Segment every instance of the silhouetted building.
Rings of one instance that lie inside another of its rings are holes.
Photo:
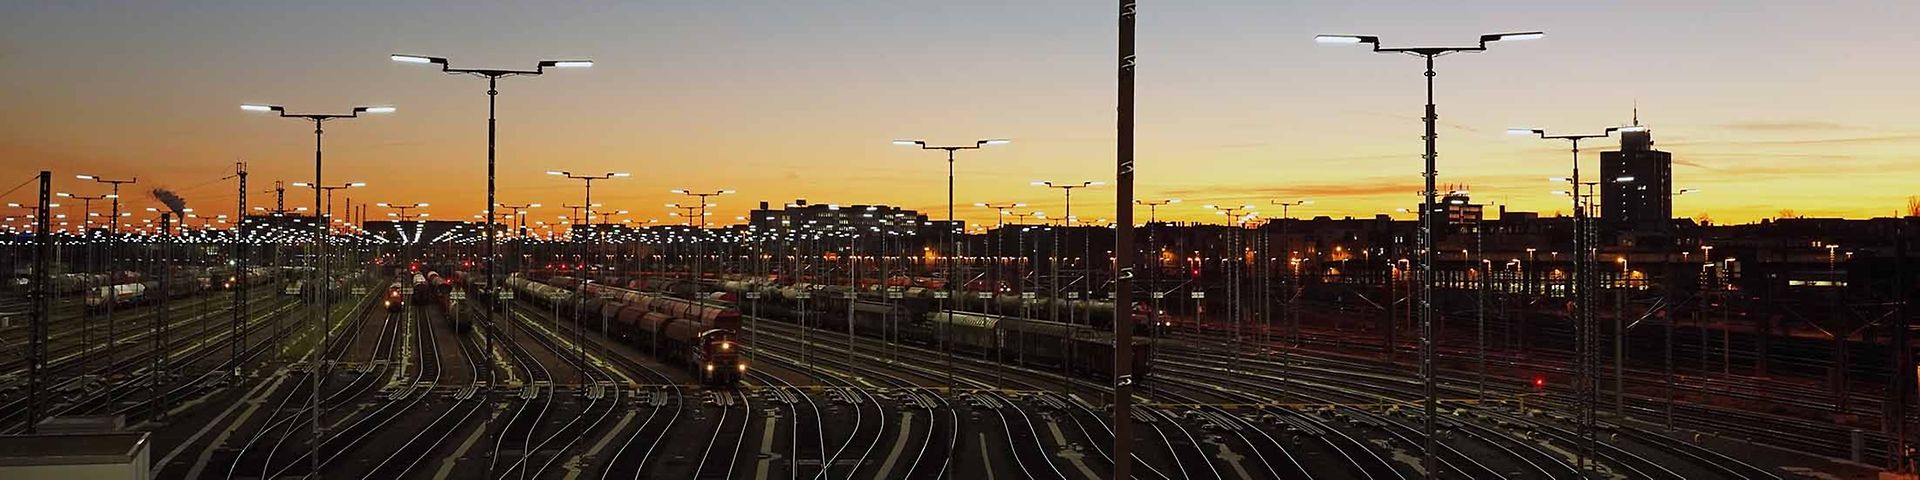
[[[761,202],[758,209],[751,211],[748,218],[748,224],[761,231],[801,230],[805,231],[818,230],[891,231],[900,234],[913,234],[930,224],[926,216],[917,212],[893,206],[867,205],[809,204],[805,199],[798,199],[780,209],[772,209],[767,202]]]
[[[1436,199],[1435,211],[1441,214],[1441,224],[1436,230],[1441,233],[1471,233],[1480,225],[1483,218],[1483,205],[1473,203],[1465,186],[1447,186],[1442,188],[1447,192]],[[1411,210],[1420,210],[1418,206]]]
[[[1622,131],[1620,150],[1601,152],[1601,203],[1604,228],[1611,238],[1622,240],[1651,235],[1658,236],[1670,233],[1672,213],[1672,161],[1670,153],[1654,149],[1650,131],[1643,128]]]

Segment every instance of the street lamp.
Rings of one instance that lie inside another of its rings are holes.
[[[1149,289],[1149,297],[1152,304],[1147,317],[1155,338],[1161,338],[1162,321],[1158,319],[1161,309],[1161,301],[1165,294],[1157,289],[1156,274],[1162,267],[1156,238],[1157,228],[1157,207],[1180,203],[1181,199],[1173,198],[1157,200],[1134,200],[1135,205],[1149,206],[1148,236],[1146,249],[1151,259],[1151,267],[1147,269],[1145,283]],[[1149,398],[1153,393],[1153,384],[1149,382],[1148,389]],[[1151,358],[1146,360],[1151,364]]]
[[[389,213],[388,216],[397,218],[400,221],[410,221],[419,218],[424,218],[430,215],[426,213],[414,214],[407,214],[411,210],[428,207],[430,203],[396,204],[384,202],[380,202],[375,204],[377,206],[394,209],[399,213]]]
[[[694,293],[696,297],[702,294],[701,283],[703,276],[702,265],[703,255],[701,239],[703,239],[709,213],[706,208],[718,205],[707,202],[707,198],[723,195],[736,193],[730,189],[722,189],[710,191],[696,191],[682,188],[671,190],[671,193],[698,198],[698,228],[691,233],[695,235],[692,240],[694,252],[693,272]],[[689,221],[691,225],[695,217],[690,216]]]
[[[319,455],[321,428],[319,401],[322,379],[326,374],[325,368],[317,364],[319,351],[326,350],[331,340],[326,324],[326,316],[330,308],[330,296],[320,291],[328,286],[331,276],[330,266],[324,262],[320,269],[315,270],[317,277],[309,284],[314,285],[318,300],[312,317],[322,338],[322,348],[309,350],[307,362],[317,370],[309,373],[311,386],[309,402],[311,411],[311,429],[314,436],[314,454],[309,457],[311,471],[319,472]],[[318,184],[324,182],[323,157],[323,127],[326,122],[341,119],[357,118],[362,113],[393,113],[396,109],[391,106],[355,106],[347,114],[290,113],[281,105],[242,104],[241,110],[251,112],[275,113],[282,118],[293,118],[311,122],[314,128],[315,149],[314,154],[314,181]],[[315,228],[317,253],[314,258],[327,257],[329,244],[328,224],[320,222],[316,211]],[[316,188],[314,199],[316,206],[322,202],[322,192]]]
[[[961,150],[973,150],[992,145],[1003,145],[1011,142],[1007,139],[981,139],[970,145],[934,146],[923,140],[895,140],[891,143],[896,145],[917,147],[923,150],[942,150],[946,152],[946,159],[948,166],[947,184],[948,224],[943,233],[947,238],[947,243],[950,249],[944,263],[947,296],[955,295],[956,287],[954,280],[954,259],[958,252],[958,239],[953,234],[955,220],[954,203],[954,170],[955,152]],[[948,317],[946,323],[942,325],[941,339],[942,347],[945,352],[947,367],[946,382],[950,395],[954,386],[954,366],[952,350],[948,340],[952,318],[951,304],[945,299],[940,299],[940,307]]]
[[[1433,100],[1434,58],[1453,53],[1475,53],[1487,50],[1489,42],[1538,39],[1545,35],[1541,32],[1513,32],[1481,35],[1476,46],[1464,47],[1422,47],[1382,48],[1377,36],[1347,35],[1321,35],[1314,37],[1317,42],[1325,44],[1370,44],[1375,53],[1405,54],[1422,57],[1425,63],[1426,91],[1424,151],[1424,202],[1420,223],[1420,278],[1421,372],[1423,383],[1423,429],[1424,443],[1423,469],[1430,475],[1439,475],[1436,459],[1437,412],[1437,373],[1432,365],[1434,333],[1432,329],[1433,311],[1431,286],[1433,278],[1434,222],[1432,212],[1435,204],[1437,171],[1436,132],[1437,115]]]
[[[988,256],[992,279],[992,289],[996,298],[1001,289],[1001,282],[1005,281],[1001,273],[1002,256],[1000,252],[1002,242],[995,238],[994,234],[988,234]],[[994,209],[996,213],[996,225],[992,232],[997,233],[1004,232],[1005,223],[1004,217],[1016,208],[1026,207],[1026,203],[1001,203],[982,202],[974,204],[979,207]],[[996,349],[995,371],[996,383],[1002,382],[1002,365],[1004,358],[999,356],[999,350]],[[999,302],[995,301],[994,306],[994,314],[1003,314],[999,308]]]
[[[325,207],[320,210],[320,215],[324,216],[330,219],[333,217],[332,212],[332,195],[335,190],[366,187],[368,183],[362,182],[350,182],[337,185],[318,185],[306,182],[295,182],[291,186],[306,188],[319,188],[325,192]],[[349,208],[351,208],[351,199],[349,196]]]
[[[1313,204],[1315,200],[1307,199],[1286,201],[1270,200],[1270,204],[1282,207],[1283,212],[1280,223],[1280,236],[1283,242],[1282,251],[1287,253],[1289,262],[1288,267],[1288,278],[1294,289],[1294,293],[1283,305],[1283,317],[1290,323],[1290,343],[1298,347],[1300,340],[1300,325],[1292,304],[1301,297],[1303,287],[1299,282],[1297,269],[1293,268],[1293,243],[1291,238],[1288,234],[1288,230],[1291,223],[1290,212],[1290,207],[1309,205]]]
[[[1578,453],[1580,468],[1585,469],[1592,452],[1595,432],[1593,423],[1598,381],[1597,358],[1591,289],[1595,286],[1591,257],[1596,241],[1588,212],[1590,205],[1584,201],[1580,190],[1583,185],[1579,160],[1580,140],[1609,137],[1614,131],[1631,132],[1643,131],[1645,127],[1635,126],[1606,127],[1601,133],[1549,135],[1545,130],[1533,128],[1510,128],[1507,133],[1518,135],[1535,135],[1542,139],[1568,141],[1571,148],[1571,177],[1553,177],[1548,180],[1569,184],[1569,190],[1555,192],[1569,196],[1574,216],[1574,254],[1570,294],[1573,298],[1573,316],[1576,327],[1581,370],[1579,394],[1580,427],[1583,444]],[[1619,177],[1614,181],[1623,183],[1632,181],[1633,177]],[[1621,334],[1616,327],[1616,336]]]
[[[119,194],[121,185],[137,183],[137,177],[122,179],[110,179],[95,175],[81,174],[75,178],[107,184],[112,188],[109,197],[112,211],[108,229],[105,265],[116,265],[117,246],[121,229],[121,216]],[[116,302],[106,302],[105,315],[108,329],[106,333],[107,343],[105,364],[112,365],[116,356],[115,341],[116,324],[114,314]]]
[[[1064,193],[1065,209],[1062,221],[1064,227],[1071,227],[1073,222],[1076,218],[1071,212],[1071,194],[1074,189],[1105,185],[1102,181],[1059,182],[1041,181],[1032,181],[1030,185],[1061,189]],[[1051,282],[1050,291],[1054,300],[1058,299],[1062,294],[1060,284],[1058,262],[1059,258],[1057,254],[1049,264]],[[1058,301],[1052,301],[1048,301],[1049,309],[1054,321],[1058,321]],[[1057,252],[1060,246],[1058,234],[1049,234],[1050,248]],[[1068,324],[1074,323],[1072,306],[1069,302]],[[1067,382],[1068,389],[1066,393],[1071,395],[1071,382]],[[1062,229],[1069,234],[1073,234],[1071,229]],[[1069,347],[1070,351],[1073,347],[1070,343]],[[1083,251],[1083,263],[1085,255]],[[1126,311],[1122,309],[1116,312]]]
[[[591,203],[591,187],[594,181],[607,179],[629,177],[630,173],[620,172],[608,172],[596,175],[575,174],[569,171],[548,171],[547,174],[584,182],[585,216],[587,225],[592,226],[593,207],[598,205]],[[585,362],[584,347],[583,321],[577,308],[575,313],[576,355],[579,361],[575,364],[578,371],[583,375]],[[587,281],[585,269],[589,254],[587,243],[581,243],[575,235],[574,240],[580,247],[581,270],[576,281],[576,296],[584,295],[584,286]]]
[[[394,62],[433,65],[439,65],[444,73],[456,75],[471,75],[486,78],[488,83],[487,95],[488,100],[487,175],[487,216],[488,220],[485,246],[486,266],[485,270],[489,287],[497,292],[499,283],[495,281],[495,254],[496,232],[491,223],[495,213],[496,200],[495,196],[497,120],[496,113],[497,82],[500,78],[512,76],[536,76],[544,74],[546,68],[584,68],[593,66],[593,60],[539,60],[533,70],[509,69],[485,69],[453,68],[447,58],[405,54],[392,54],[390,58]],[[497,304],[490,303],[490,308],[484,309],[484,321],[489,329],[494,327],[493,311]],[[496,302],[500,299],[496,293],[488,302]],[[488,474],[492,475],[492,468],[490,463]],[[488,357],[492,355],[490,347]]]
[[[1238,370],[1242,362],[1241,354],[1244,349],[1244,329],[1238,303],[1231,298],[1238,289],[1237,270],[1243,256],[1239,246],[1241,230],[1241,223],[1252,216],[1253,205],[1225,206],[1207,204],[1202,206],[1226,217],[1228,226],[1233,227],[1229,241],[1229,251],[1234,256],[1230,263],[1224,255],[1221,260],[1227,268],[1228,283],[1230,287],[1228,305],[1229,314],[1234,323],[1234,362],[1231,368]],[[1201,320],[1196,316],[1196,329]]]

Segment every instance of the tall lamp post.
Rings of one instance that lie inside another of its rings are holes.
[[[306,182],[296,182],[291,185],[296,187],[309,188],[317,188],[325,192],[325,206],[319,210],[321,215],[327,217],[331,223],[333,216],[333,209],[332,196],[334,191],[344,189],[366,187],[368,183],[362,182],[350,182],[337,185],[318,185]],[[351,198],[349,198],[349,208],[351,208]]]
[[[608,172],[596,175],[576,174],[569,171],[548,171],[547,174],[582,181],[584,186],[584,205],[588,206],[584,218],[591,229],[593,215],[591,197],[591,188],[594,181],[628,177],[630,173],[620,172]],[[575,316],[576,367],[578,375],[584,378],[584,362],[585,364],[583,321],[577,308]],[[590,257],[587,243],[580,243],[581,270],[576,280],[576,299],[584,294],[584,286],[588,280],[585,273],[586,263]],[[579,244],[580,238],[574,234],[574,241]]]
[[[518,221],[514,233],[514,250],[511,254],[514,260],[509,262],[513,269],[517,271],[521,268],[520,251],[524,246],[524,238],[526,234],[526,210],[541,207],[541,203],[529,203],[525,204],[497,204],[497,208],[504,208],[509,210],[509,222]],[[490,288],[494,287],[490,282]]]
[[[319,463],[322,431],[320,418],[319,393],[326,370],[316,362],[320,359],[318,352],[323,351],[330,341],[326,318],[330,307],[330,296],[320,289],[325,288],[330,289],[331,270],[328,263],[321,263],[320,268],[315,270],[316,278],[310,284],[314,286],[318,299],[313,317],[318,332],[322,337],[322,347],[309,351],[307,363],[315,371],[309,372],[311,387],[309,400],[311,413],[311,428],[313,435],[313,453],[309,456],[311,473],[316,478],[320,478]],[[391,106],[357,106],[345,114],[290,113],[281,105],[242,104],[242,111],[276,113],[280,117],[304,120],[312,123],[315,141],[314,162],[314,180],[316,184],[323,184],[323,127],[326,122],[334,120],[356,118],[362,113],[393,113],[396,109]],[[329,239],[328,224],[319,220],[319,212],[315,212],[315,244],[317,251],[315,259],[328,256]],[[314,201],[317,206],[322,203],[322,192],[317,188],[314,192]]]
[[[946,283],[946,294],[949,298],[955,294],[957,287],[954,276],[954,261],[958,254],[958,238],[954,234],[955,227],[954,188],[954,171],[955,153],[960,150],[976,150],[985,146],[1006,144],[1011,141],[1007,139],[981,139],[970,145],[934,146],[923,140],[894,140],[892,144],[904,146],[915,146],[923,150],[945,150],[948,167],[947,178],[947,220],[948,224],[942,233],[946,238],[949,249],[943,263]],[[941,343],[946,357],[947,369],[945,382],[950,396],[954,386],[954,370],[953,355],[949,339],[950,327],[952,320],[951,299],[941,298],[939,307],[947,317],[947,322],[941,325]]]
[[[1593,453],[1595,437],[1594,416],[1598,385],[1595,326],[1591,302],[1594,273],[1590,265],[1594,247],[1588,209],[1579,191],[1582,185],[1579,157],[1580,140],[1609,137],[1615,131],[1631,132],[1644,131],[1644,126],[1608,127],[1602,133],[1550,135],[1543,129],[1519,128],[1508,129],[1509,134],[1522,135],[1537,135],[1540,139],[1568,141],[1571,148],[1571,177],[1554,177],[1549,181],[1569,183],[1569,190],[1564,192],[1572,203],[1574,218],[1574,253],[1570,293],[1574,310],[1572,314],[1577,331],[1577,346],[1580,368],[1579,384],[1580,432],[1583,441],[1577,459],[1579,468],[1586,469]],[[1627,176],[1620,181],[1632,181]]]
[[[1002,255],[998,254],[1001,243],[993,238],[997,235],[989,235],[989,250],[988,254],[992,267],[993,287],[995,295],[998,295],[1001,281],[1003,281],[1000,265]],[[1016,208],[1026,207],[1026,203],[1001,203],[981,202],[974,205],[995,210],[996,214],[996,223],[995,228],[996,232],[1005,227],[1004,217]]]
[[[536,76],[544,74],[546,68],[586,68],[594,65],[593,60],[539,60],[533,70],[454,68],[446,58],[403,54],[392,54],[390,58],[394,62],[434,65],[439,65],[444,73],[454,75],[468,75],[485,78],[488,84],[487,94],[488,100],[487,175],[487,217],[485,249],[485,272],[489,288],[493,290],[489,308],[483,310],[483,320],[489,330],[494,328],[494,309],[498,307],[499,282],[496,281],[495,250],[497,231],[491,223],[495,217],[496,197],[496,158],[497,120],[496,115],[497,83],[499,79],[512,76]]]
[[[410,221],[419,218],[424,218],[431,215],[427,213],[409,214],[408,212],[415,209],[429,207],[430,203],[400,204],[381,202],[376,204],[376,206],[397,210],[397,213],[389,213],[388,216],[393,217],[401,221]]]
[[[84,195],[76,195],[66,192],[58,192],[57,196],[82,201],[82,226],[80,232],[83,239],[87,235],[91,222],[91,210],[90,206],[92,201],[112,198],[117,200],[118,194],[108,194],[88,196]],[[82,356],[90,366],[94,357],[93,349],[94,345],[91,315],[87,315],[83,317],[84,344]],[[109,299],[114,295],[111,278],[105,285],[101,285],[107,290],[103,296]],[[89,291],[97,286],[87,284]],[[111,265],[110,261],[101,263],[105,265]],[[118,220],[109,220],[111,224]],[[89,252],[88,257],[94,256]],[[105,301],[110,304],[115,302]],[[89,264],[87,268],[92,268]]]
[[[1228,313],[1234,323],[1233,343],[1234,359],[1232,370],[1237,371],[1241,366],[1244,347],[1242,317],[1238,309],[1238,302],[1233,299],[1233,293],[1238,290],[1237,268],[1244,257],[1238,245],[1241,235],[1241,222],[1252,215],[1250,211],[1256,209],[1254,205],[1224,206],[1207,204],[1202,207],[1215,211],[1227,218],[1227,225],[1232,228],[1228,249],[1232,257],[1232,261],[1227,261],[1227,256],[1223,255],[1222,260],[1227,267],[1226,275],[1229,288]],[[1196,325],[1201,320],[1196,316]]]
[[[117,246],[121,229],[119,193],[121,185],[137,184],[137,177],[123,179],[110,179],[94,175],[83,174],[75,175],[77,179],[86,180],[107,184],[112,188],[109,197],[111,205],[111,217],[108,229],[105,264],[109,266],[116,265]],[[105,363],[112,366],[115,355],[115,345],[116,325],[114,313],[116,302],[106,302],[105,314],[107,325],[106,339],[108,343],[105,349]]]
[[[683,188],[671,190],[671,193],[697,198],[699,226],[694,230],[693,247],[694,251],[693,276],[694,293],[697,298],[702,294],[702,286],[703,246],[701,241],[703,239],[709,213],[706,209],[718,205],[708,202],[708,198],[735,193],[732,189],[722,189],[710,191],[695,191]],[[689,221],[694,221],[690,216]]]
[[[1370,44],[1375,53],[1404,54],[1421,57],[1425,62],[1426,92],[1424,150],[1424,183],[1422,212],[1419,218],[1420,224],[1419,279],[1421,292],[1419,297],[1421,338],[1420,342],[1421,372],[1424,396],[1423,403],[1423,469],[1429,475],[1440,475],[1436,459],[1437,373],[1433,367],[1432,292],[1434,249],[1434,221],[1432,213],[1436,203],[1437,154],[1436,133],[1437,114],[1433,98],[1434,60],[1438,57],[1455,53],[1477,53],[1487,50],[1489,42],[1537,39],[1544,36],[1543,31],[1488,34],[1480,36],[1476,46],[1382,48],[1377,36],[1343,35],[1317,35],[1315,41],[1325,44]]]
[[[1289,324],[1290,336],[1290,344],[1297,347],[1300,343],[1300,326],[1297,312],[1293,307],[1293,303],[1302,296],[1303,288],[1298,277],[1293,242],[1288,232],[1291,223],[1290,208],[1294,206],[1312,205],[1315,200],[1307,199],[1287,201],[1272,200],[1270,203],[1281,207],[1283,212],[1280,221],[1280,235],[1283,241],[1283,251],[1287,257],[1287,263],[1283,268],[1287,269],[1289,282],[1293,289],[1287,300],[1283,305],[1283,316]]]
[[[1062,223],[1064,231],[1071,235],[1072,231],[1071,226],[1075,219],[1071,212],[1071,197],[1074,189],[1105,185],[1104,181],[1056,182],[1042,180],[1031,182],[1031,185],[1063,190],[1065,202]],[[1061,256],[1057,255],[1049,262],[1049,275],[1051,279],[1049,307],[1053,320],[1058,321],[1058,300],[1062,296],[1058,264]],[[1072,384],[1069,373],[1063,369],[1063,384],[1066,388],[1064,394],[1072,394]],[[1050,250],[1057,252],[1061,245],[1057,235],[1049,235]],[[1072,304],[1069,303],[1067,323],[1071,325],[1075,324]],[[1068,355],[1072,357],[1074,346],[1070,342]],[[1088,259],[1082,257],[1083,270]],[[1118,309],[1115,315],[1119,315]]]
[[[1157,207],[1180,203],[1181,199],[1169,198],[1158,200],[1134,200],[1135,204],[1149,207],[1149,220],[1147,224],[1147,241],[1146,250],[1150,266],[1146,270],[1145,284],[1149,290],[1149,299],[1151,303],[1148,315],[1149,324],[1155,338],[1162,337],[1162,321],[1159,317],[1165,292],[1159,292],[1155,277],[1161,268],[1160,257],[1156,237]],[[1148,394],[1150,399],[1153,392],[1153,384],[1149,383]],[[1120,307],[1116,302],[1116,309]]]

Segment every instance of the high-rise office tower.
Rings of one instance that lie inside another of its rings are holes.
[[[1672,159],[1670,153],[1655,149],[1650,130],[1643,128],[1623,130],[1619,150],[1601,152],[1601,221],[1607,226],[1606,231],[1616,238],[1666,234],[1671,227],[1673,190],[1672,185]],[[1636,112],[1634,126],[1639,126]]]

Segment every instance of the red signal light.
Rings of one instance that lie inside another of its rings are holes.
[[[1543,389],[1546,384],[1546,379],[1543,377],[1535,377],[1533,380],[1533,387],[1537,390]]]

